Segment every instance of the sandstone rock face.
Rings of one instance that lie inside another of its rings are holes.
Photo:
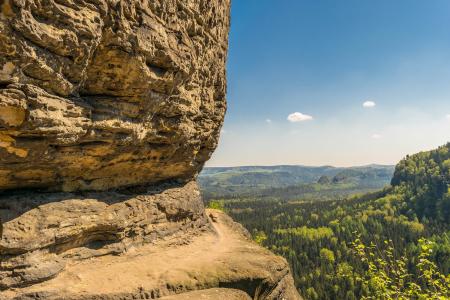
[[[202,300],[215,299],[238,300],[251,300],[248,294],[239,290],[229,289],[224,289],[217,288],[211,289],[190,292],[184,293],[180,295],[169,296],[161,298],[161,300]]]
[[[225,99],[226,83],[225,76],[230,0],[0,0],[0,300],[86,300],[153,299],[268,299],[300,300],[286,261],[253,243],[246,230],[219,211],[205,211],[195,177],[215,148],[226,108]]]
[[[108,255],[105,250],[97,250],[93,247],[80,247],[54,253],[67,264],[58,274],[29,286],[23,285],[0,292],[0,299],[26,300],[35,299],[54,300],[58,299],[73,300],[154,299],[158,298],[167,299],[276,299],[296,300],[300,298],[294,287],[288,266],[285,260],[260,247],[248,239],[246,231],[221,212],[209,210],[206,216],[208,223],[203,225],[198,224],[202,229],[194,229],[180,237],[170,238],[138,247],[127,243],[127,251],[117,255]],[[51,269],[49,262],[42,264],[42,270],[30,269],[28,279],[37,274],[46,273]],[[27,262],[14,273],[24,275],[27,266],[42,258],[38,257]],[[86,256],[87,251],[90,259],[80,259],[80,255]],[[185,224],[192,222],[184,220]]]
[[[106,255],[118,255],[138,246],[155,243],[169,237],[174,240],[181,235],[186,237],[197,230],[207,230],[208,226],[197,185],[192,182],[180,187],[160,186],[156,189],[136,196],[113,192],[98,194],[93,193],[80,196],[67,193],[41,194],[31,193],[19,194],[0,198],[0,219],[4,222],[2,237],[0,241],[0,289],[4,289],[27,285],[52,278],[62,271],[68,263]]]
[[[0,189],[35,188],[69,191],[82,190],[103,190],[119,187],[153,183],[171,179],[187,182],[196,175],[215,148],[226,108],[225,97],[226,88],[225,67],[229,21],[229,0],[63,0],[0,0]]]

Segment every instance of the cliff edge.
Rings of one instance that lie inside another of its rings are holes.
[[[0,5],[0,189],[37,188],[55,191],[100,190],[160,182],[173,179],[187,182],[197,174],[216,146],[226,107],[225,97],[226,87],[225,67],[229,22],[229,0],[204,1],[200,0],[148,0],[136,1],[102,0],[30,0],[1,0]]]
[[[221,295],[226,299],[299,299],[286,261],[254,243],[246,237],[245,230],[220,211],[207,210],[208,220],[210,225],[199,231],[183,232],[182,236],[174,236],[151,244],[130,247],[119,255],[107,255],[99,252],[88,259],[67,261],[64,269],[55,277],[33,285],[13,288],[1,293],[1,298],[18,300],[27,299],[151,299],[172,295],[166,299],[216,299]],[[84,246],[82,250],[95,252],[97,250]]]
[[[204,209],[196,181],[197,175],[216,147],[226,108],[226,84],[225,67],[228,43],[230,0],[63,0],[0,0],[0,299],[219,299],[299,299],[286,261],[253,243],[244,229],[222,213]]]

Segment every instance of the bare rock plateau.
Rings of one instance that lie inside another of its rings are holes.
[[[226,108],[226,65],[231,0],[0,0],[0,300],[60,299],[69,300],[163,299],[168,300],[201,299],[300,299],[286,261],[252,242],[246,230],[219,211],[205,210],[196,181],[197,175],[216,147]]]

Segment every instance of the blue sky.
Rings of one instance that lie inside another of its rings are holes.
[[[450,0],[235,0],[232,5],[232,23],[228,64],[228,110],[218,149],[207,165],[212,166],[294,164],[348,166],[374,163],[393,164],[407,154],[436,147],[450,140]],[[373,101],[376,106],[364,107],[363,102]]]

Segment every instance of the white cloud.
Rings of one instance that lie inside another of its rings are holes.
[[[271,122],[272,124],[272,120],[270,119],[266,119],[265,122],[270,124]]]
[[[450,119],[450,114],[447,114],[446,117],[449,121]]]
[[[376,103],[373,101],[366,101],[363,103],[363,107],[366,108],[372,108],[376,106]]]
[[[287,120],[291,122],[301,122],[313,120],[313,117],[309,115],[304,114],[299,112],[295,112],[293,113],[288,115]]]
[[[382,135],[377,133],[376,133],[371,136],[373,140],[374,139],[381,139],[382,137]]]

